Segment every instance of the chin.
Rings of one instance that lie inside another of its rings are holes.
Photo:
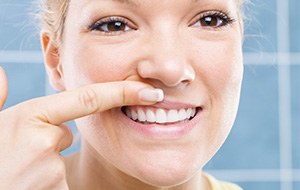
[[[185,169],[178,169],[171,171],[164,171],[164,169],[160,169],[155,171],[144,171],[143,173],[138,179],[144,183],[145,183],[151,186],[163,188],[168,188],[172,187],[177,186],[184,183],[190,179],[195,175],[195,172],[186,171]]]
[[[161,155],[146,159],[146,162],[141,162],[135,161],[136,165],[133,171],[136,171],[136,175],[132,175],[140,181],[151,186],[164,188],[177,186],[186,182],[192,178],[196,173],[200,172],[203,165],[200,161],[196,162],[190,158],[194,156],[188,156],[180,154],[169,156]]]

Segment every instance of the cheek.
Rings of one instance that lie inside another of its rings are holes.
[[[197,70],[199,79],[206,89],[209,100],[209,104],[208,106],[210,111],[209,116],[209,120],[211,123],[210,131],[208,136],[210,136],[218,147],[225,139],[233,124],[237,111],[238,106],[243,73],[242,48],[238,41],[231,40],[223,43],[208,43],[204,45],[198,53],[198,59]]]
[[[198,76],[204,83],[211,95],[219,98],[224,97],[224,101],[226,99],[225,95],[232,93],[236,94],[239,90],[241,85],[243,73],[242,52],[240,41],[229,40],[228,42],[220,43],[211,43],[204,46],[199,52],[198,57],[199,63],[197,67]]]
[[[66,60],[68,61],[64,61],[66,71],[73,71],[68,76],[73,76],[72,83],[76,82],[76,86],[80,86],[93,83],[119,81],[126,79],[131,72],[133,67],[130,60],[131,59],[130,52],[125,48],[119,48],[102,46],[94,42],[82,42],[75,48],[71,48],[73,49],[71,53],[68,53],[68,55],[73,55]]]

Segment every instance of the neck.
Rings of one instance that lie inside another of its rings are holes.
[[[82,144],[82,151],[75,154],[66,158],[67,172],[67,179],[69,184],[70,190],[82,190],[87,189],[104,190],[108,189],[123,190],[141,190],[139,189],[148,190],[184,190],[188,189],[193,190],[209,190],[209,185],[205,177],[200,172],[187,181],[183,183],[169,187],[158,187],[152,186],[141,181],[131,176],[127,175],[112,165],[105,159],[98,154],[95,150],[83,143]]]

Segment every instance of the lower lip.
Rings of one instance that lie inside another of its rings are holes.
[[[191,120],[187,120],[179,122],[163,125],[155,123],[151,124],[145,124],[139,123],[134,121],[128,117],[121,111],[122,115],[122,119],[126,125],[130,127],[140,133],[141,135],[146,136],[151,138],[162,139],[177,139],[182,137],[188,134],[192,129],[196,127],[201,117],[201,115],[202,109],[198,108],[197,107],[197,112],[195,116]]]

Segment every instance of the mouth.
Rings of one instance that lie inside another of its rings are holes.
[[[124,106],[126,107],[122,107],[122,111],[125,115],[127,117],[133,121],[138,123],[145,124],[151,124],[168,125],[192,120],[197,114],[201,108],[199,107],[182,108],[176,109],[172,109],[160,108],[145,106]]]

